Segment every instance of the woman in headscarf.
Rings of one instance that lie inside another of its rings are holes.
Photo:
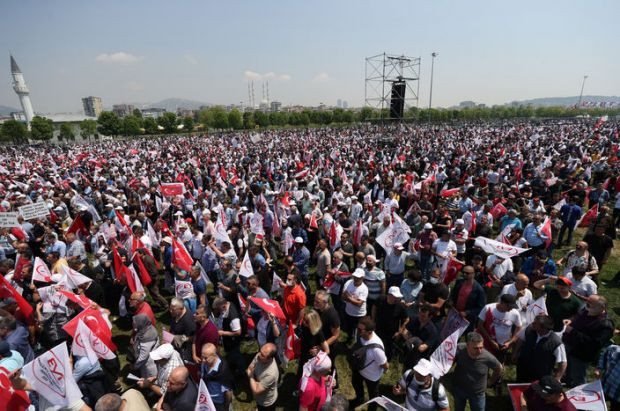
[[[308,361],[303,368],[303,373],[299,387],[299,411],[319,411],[328,398],[328,393],[335,384],[330,375],[332,363],[328,355],[323,352],[319,352],[316,356]]]
[[[145,378],[157,375],[157,368],[154,362],[149,355],[159,344],[157,330],[152,324],[148,316],[144,314],[134,315],[132,320],[134,335],[132,342],[135,355],[134,369],[140,373],[140,377]]]

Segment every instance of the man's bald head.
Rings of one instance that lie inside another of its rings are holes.
[[[187,368],[183,366],[173,369],[168,378],[168,389],[172,392],[180,392],[186,387],[189,376],[189,372]]]
[[[262,362],[263,363],[269,363],[275,357],[277,350],[277,348],[275,344],[271,343],[266,343],[261,347],[259,351],[258,360]]]
[[[120,411],[122,406],[122,398],[117,394],[113,393],[109,393],[104,395],[96,402],[94,410],[97,411]]]

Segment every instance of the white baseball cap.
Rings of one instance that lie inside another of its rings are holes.
[[[393,286],[389,288],[388,293],[390,295],[397,298],[403,298],[403,295],[400,290],[398,286]]]
[[[365,273],[363,269],[359,268],[357,268],[352,274],[353,277],[358,278],[363,278],[365,277]]]
[[[403,250],[404,248],[402,244],[403,243],[398,242],[396,243],[394,243],[394,248],[399,250]]]
[[[294,239],[295,244],[296,243],[299,244],[303,244],[304,242],[302,237],[299,236]]]
[[[413,368],[413,370],[423,376],[427,376],[431,374],[431,371],[432,367],[430,361],[426,359],[422,358],[418,362]]]
[[[424,229],[427,230],[432,230],[433,227],[431,223],[427,223],[424,225]]]
[[[161,345],[156,349],[150,352],[150,357],[155,361],[163,359],[170,359],[170,358],[174,352],[174,348],[170,343],[166,343]]]

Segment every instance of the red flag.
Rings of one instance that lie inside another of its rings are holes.
[[[282,325],[286,322],[286,317],[279,304],[276,300],[273,300],[265,298],[261,298],[249,297],[248,300],[257,305],[261,309],[271,314],[279,320]]]
[[[315,214],[312,212],[310,217],[310,221],[309,226],[311,228],[318,229],[318,226]]]
[[[123,263],[116,246],[112,246],[114,264],[114,268],[116,279],[120,281],[122,277],[127,277],[127,268]]]
[[[24,298],[4,277],[5,276],[0,275],[0,298],[14,298],[18,306],[21,313],[29,322],[32,321],[33,308]]]
[[[502,203],[503,202],[498,202],[490,211],[490,212],[493,217],[493,219],[497,221],[502,216],[507,213],[508,210],[506,208]]]
[[[293,323],[289,321],[287,334],[285,342],[284,355],[288,360],[292,360],[300,356],[301,348],[301,341],[296,335],[294,331]]]
[[[167,197],[182,196],[185,190],[183,183],[160,183],[160,192],[163,196]]]
[[[587,227],[591,225],[596,219],[598,212],[598,203],[585,213],[579,221],[577,225],[577,227]]]
[[[117,348],[112,341],[112,335],[110,327],[99,311],[91,308],[87,308],[62,327],[66,332],[73,337],[77,328],[80,318],[84,323],[110,350],[116,352]]]
[[[307,168],[303,170],[294,175],[294,178],[297,179],[302,179],[306,177],[309,173],[310,169],[308,168]]]
[[[274,216],[272,226],[272,233],[274,237],[280,237],[281,235],[281,230],[279,218],[277,211],[277,204],[274,208]]]
[[[145,267],[139,255],[136,255],[134,259],[138,266],[138,271],[141,283],[144,285],[142,286],[148,286],[152,281],[151,277]]]
[[[449,285],[456,277],[459,271],[463,268],[464,264],[460,261],[453,258],[451,258],[447,261],[443,282],[444,284]]]
[[[608,190],[608,189],[610,182],[611,178],[609,176],[604,182],[602,186],[602,187],[604,190]]]
[[[9,378],[10,372],[5,367],[0,367],[0,404],[5,404],[4,408],[8,411],[20,411],[28,409],[31,403],[27,392],[23,390],[18,390],[14,389],[12,383]]]
[[[80,234],[84,236],[88,236],[88,231],[84,224],[82,220],[81,215],[78,214],[67,231],[67,233],[73,233]]]
[[[21,227],[12,227],[10,230],[12,235],[13,235],[20,241],[26,241],[28,237]]]
[[[460,188],[457,188],[447,189],[447,184],[440,192],[440,196],[445,198],[454,196],[460,193]]]
[[[51,225],[55,225],[58,220],[58,217],[56,213],[52,210],[50,210],[50,221]]]
[[[522,173],[522,170],[524,163],[523,161],[520,161],[519,165],[515,168],[515,181],[518,183],[520,181]]]
[[[353,232],[353,245],[358,248],[361,244],[361,238],[363,234],[362,222],[360,218],[358,221],[357,219],[356,225]]]
[[[477,218],[475,211],[473,209],[471,210],[470,211],[471,217],[471,221],[469,233],[470,236],[474,236],[477,224],[476,220]]]
[[[547,248],[551,245],[552,241],[551,218],[547,217],[543,223],[543,228],[542,226],[541,232],[547,236],[548,238],[545,242],[546,248]]]
[[[120,225],[129,232],[131,232],[131,231],[123,215],[117,210],[115,210],[115,214]]]
[[[337,242],[337,237],[336,222],[332,221],[329,232],[330,248],[334,248]]]
[[[79,294],[75,294],[69,291],[64,290],[62,289],[57,290],[67,298],[75,303],[85,309],[91,308],[91,307],[94,302],[84,295]]]
[[[173,249],[172,262],[174,264],[184,271],[190,272],[192,267],[193,261],[191,257],[183,245],[175,238],[172,245]]]

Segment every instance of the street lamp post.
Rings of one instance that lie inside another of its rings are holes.
[[[429,106],[429,114],[428,116],[429,120],[429,124],[431,121],[431,111],[432,103],[433,83],[434,63],[435,57],[439,54],[435,52],[434,52],[430,55],[432,56],[431,75],[430,87]]]
[[[577,108],[580,108],[582,100],[583,93],[585,82],[588,77],[588,75],[584,75],[583,77],[581,89],[579,98]]]

